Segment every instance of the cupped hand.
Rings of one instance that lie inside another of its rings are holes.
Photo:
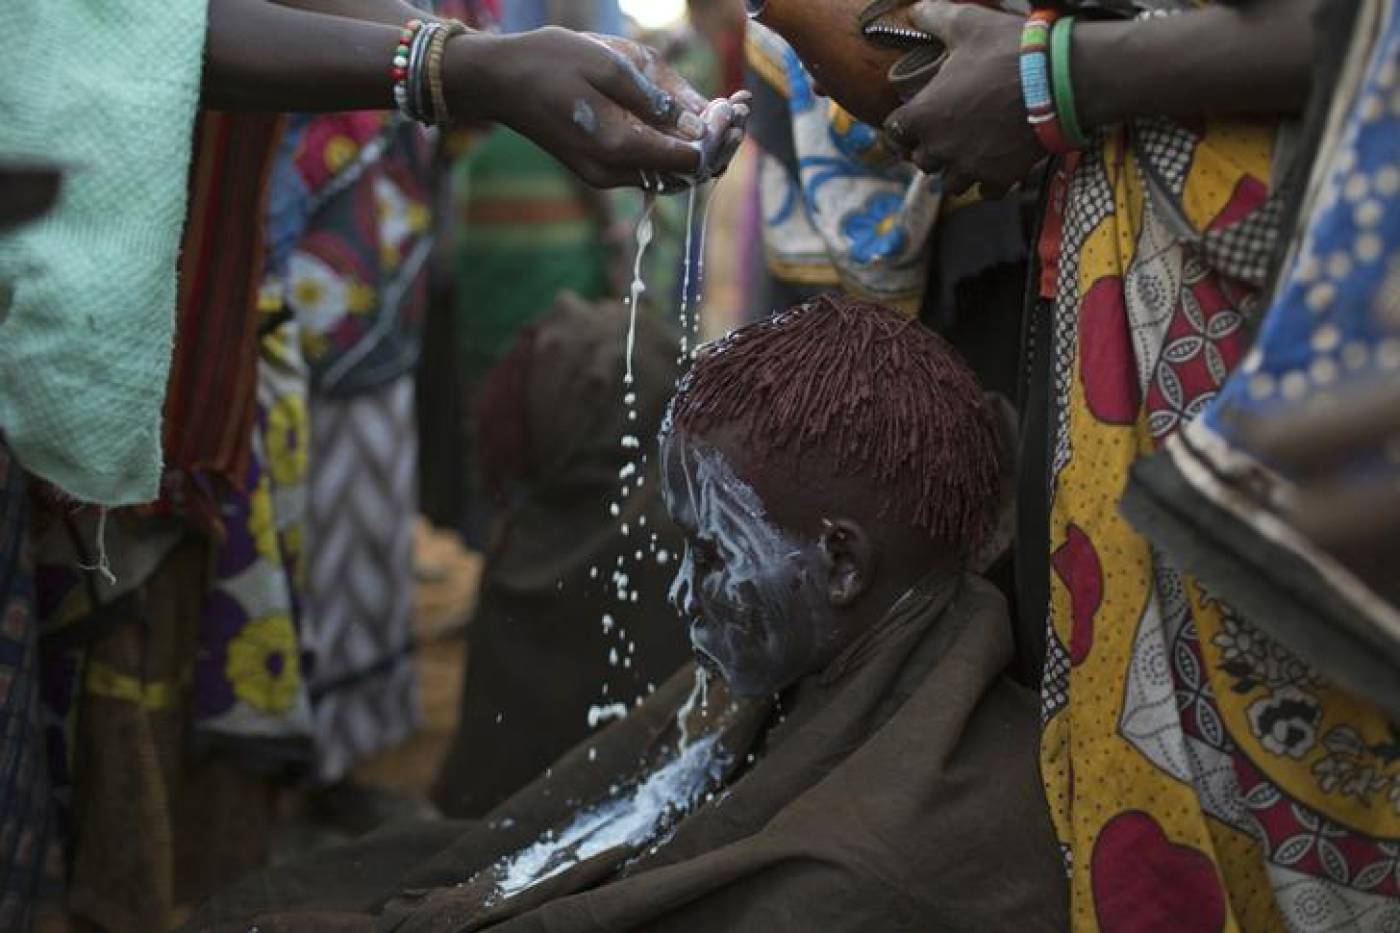
[[[553,154],[587,182],[598,187],[660,186],[659,178],[695,177],[707,169],[707,146],[716,132],[721,143],[728,138],[733,119],[719,127],[706,124],[707,101],[648,49],[630,41],[549,27],[511,36],[474,35],[454,41],[448,48],[461,62],[454,91],[472,100],[481,115],[508,125]]]
[[[909,103],[891,113],[883,125],[887,137],[926,173],[943,173],[945,190],[957,194],[980,182],[984,196],[997,197],[1021,180],[1046,153],[1027,123],[1019,76],[1020,17],[950,0],[923,0],[911,10],[911,22],[944,41],[950,53],[939,71]]]

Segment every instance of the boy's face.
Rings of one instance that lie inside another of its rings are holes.
[[[724,678],[732,694],[754,696],[775,692],[824,664],[836,639],[836,617],[826,591],[826,566],[818,541],[803,541],[775,523],[755,489],[736,473],[728,456],[704,440],[673,431],[662,437],[662,492],[669,514],[686,536],[686,553],[669,594],[687,626],[692,646],[701,664]]]

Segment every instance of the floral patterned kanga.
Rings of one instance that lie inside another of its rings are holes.
[[[421,130],[392,115],[362,112],[318,116],[300,128],[300,141],[278,173],[282,214],[303,224],[284,264],[274,270],[284,278],[286,304],[300,324],[302,348],[317,390],[334,396],[348,395],[380,386],[407,372],[416,362],[426,291],[426,265],[433,241],[426,172],[431,150]],[[278,236],[278,242],[291,242],[290,236]]]
[[[259,365],[259,408],[245,493],[229,490],[223,497],[224,540],[216,555],[214,582],[205,601],[194,676],[194,716],[196,736],[218,744],[248,744],[265,757],[275,748],[274,762],[299,766],[310,756],[311,714],[299,649],[300,599],[309,439],[306,372],[295,322],[285,322],[263,337]]]
[[[1052,394],[1051,608],[1043,702],[1042,775],[1056,828],[1070,858],[1072,922],[1074,930],[1219,930],[1367,931],[1400,930],[1400,814],[1395,787],[1400,774],[1397,734],[1379,710],[1325,678],[1263,630],[1268,618],[1244,618],[1135,531],[1119,508],[1125,483],[1142,458],[1200,430],[1221,398],[1247,390],[1254,375],[1261,391],[1307,384],[1303,373],[1256,373],[1245,323],[1263,310],[1265,272],[1277,241],[1278,212],[1268,187],[1277,128],[1264,122],[1206,119],[1189,125],[1145,117],[1126,127],[1106,127],[1052,178],[1040,255],[1054,257]],[[1381,53],[1400,62],[1400,38]],[[1355,207],[1363,221],[1373,216],[1362,197]],[[1394,163],[1394,141],[1384,149],[1384,165]]]

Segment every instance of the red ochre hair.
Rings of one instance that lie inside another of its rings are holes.
[[[736,425],[758,462],[821,450],[833,457],[837,475],[865,477],[881,502],[882,514],[924,530],[966,556],[974,552],[987,533],[998,498],[999,474],[996,432],[984,395],[972,372],[946,341],[921,325],[879,305],[840,295],[825,295],[764,320],[741,328],[702,352],[678,388],[665,428],[698,435],[721,425]]]

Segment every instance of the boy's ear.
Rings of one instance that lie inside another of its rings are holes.
[[[875,570],[875,553],[872,540],[864,527],[852,520],[843,518],[834,520],[824,519],[819,543],[827,566],[827,595],[832,606],[842,608],[849,606],[858,600],[871,586]]]

